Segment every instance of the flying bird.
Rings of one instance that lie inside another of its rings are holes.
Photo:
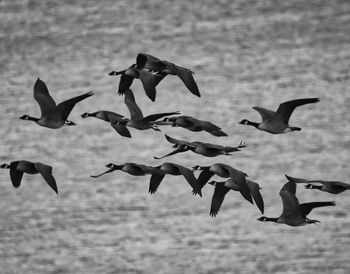
[[[233,181],[232,179],[228,179],[228,180],[222,182],[216,181],[211,181],[207,183],[215,186],[215,188],[211,203],[210,214],[214,218],[218,213],[226,195],[230,190],[236,191],[240,191],[238,184]],[[264,202],[260,192],[260,186],[256,183],[246,178],[246,182],[250,190],[251,195],[253,198],[256,205],[263,214],[264,212]]]
[[[285,175],[288,180],[294,183],[302,183],[306,184],[304,189],[316,189],[333,194],[338,194],[350,189],[350,184],[338,181],[334,181],[316,180],[310,180],[298,178],[291,177],[287,175]]]
[[[14,161],[9,164],[1,164],[0,168],[5,169],[10,169],[10,177],[13,185],[16,189],[20,186],[22,179],[24,173],[31,174],[36,174],[40,173],[48,185],[58,194],[58,190],[57,185],[55,179],[52,174],[52,167],[48,165],[38,162],[32,162],[25,160],[21,160],[17,161]]]
[[[220,155],[224,155],[231,156],[233,152],[240,151],[240,149],[246,147],[246,143],[242,142],[236,147],[224,146],[208,143],[204,143],[199,141],[191,142],[176,139],[166,135],[165,136],[168,142],[172,143],[175,150],[163,156],[159,157],[154,156],[155,159],[161,159],[173,155],[184,152],[189,151],[208,157],[215,157]]]
[[[167,117],[163,119],[163,121],[156,122],[157,125],[170,125],[173,127],[181,127],[194,132],[205,131],[211,134],[212,135],[219,137],[228,135],[224,132],[223,132],[221,128],[208,121],[196,119],[194,117],[182,115],[184,116],[179,116]]]
[[[129,119],[128,119],[122,115],[119,114],[111,111],[104,110],[100,110],[92,113],[85,113],[80,116],[83,118],[94,117],[110,123],[110,124],[121,136],[131,138],[131,136],[130,132],[126,126],[126,124]]]
[[[163,174],[160,175],[158,174],[151,175],[149,192],[152,194],[156,192],[165,175],[170,174],[168,175],[180,176],[182,175],[193,189],[193,194],[198,194],[202,196],[201,190],[195,177],[192,170],[184,166],[178,164],[167,162],[155,167],[156,168],[160,170]]]
[[[284,224],[291,226],[302,226],[308,224],[315,224],[321,222],[317,220],[308,219],[307,216],[314,208],[328,206],[335,206],[335,201],[325,202],[313,202],[300,204],[296,196],[296,184],[290,181],[283,185],[283,186],[279,193],[281,197],[283,204],[283,212],[279,217],[275,218],[271,218],[263,216],[257,219],[258,221],[267,222],[274,222]]]
[[[307,98],[303,99],[298,99],[290,101],[285,102],[280,104],[276,112],[271,110],[266,109],[261,107],[255,106],[252,108],[260,114],[262,118],[262,122],[258,123],[249,121],[250,120],[244,119],[238,123],[240,124],[253,126],[258,129],[273,134],[278,134],[285,133],[293,131],[300,131],[302,128],[289,126],[289,120],[291,115],[297,106],[301,106],[306,104],[315,103],[319,102],[319,98]]]
[[[201,170],[201,172],[197,179],[200,189],[202,189],[205,184],[215,175],[219,176],[223,178],[230,178],[233,183],[237,184],[239,191],[244,198],[248,201],[253,204],[253,200],[251,194],[251,189],[250,189],[246,179],[247,175],[243,172],[228,165],[220,163],[216,163],[210,166],[203,166],[197,165],[193,167],[193,170],[197,171]]]
[[[121,71],[113,71],[108,74],[112,76],[121,75],[118,90],[118,94],[124,94],[130,87],[134,79],[140,79],[147,95],[152,101],[155,101],[156,95],[156,87],[163,78],[169,74],[178,76],[183,82],[190,92],[199,97],[201,96],[196,83],[193,77],[193,72],[189,69],[175,65],[176,64],[163,60],[161,60],[155,57],[148,54],[143,53],[139,53],[136,58],[136,64],[132,64],[129,68]]]
[[[50,128],[57,129],[65,125],[71,126],[76,125],[74,122],[67,120],[70,113],[76,104],[81,101],[93,95],[93,92],[91,91],[82,95],[74,97],[63,102],[57,105],[53,99],[50,95],[48,89],[46,85],[43,81],[38,78],[34,85],[34,98],[38,103],[40,107],[41,111],[41,117],[39,118],[32,117],[26,114],[18,118],[25,120],[29,120],[35,122],[41,126]]]

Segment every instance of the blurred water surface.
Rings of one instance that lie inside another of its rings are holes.
[[[154,165],[161,163],[152,157],[168,152],[170,147],[160,132],[131,130],[132,139],[122,138],[107,124],[97,119],[81,119],[81,113],[105,109],[128,115],[123,99],[115,94],[119,78],[106,75],[109,71],[123,69],[133,63],[138,52],[146,52],[192,69],[203,97],[198,98],[189,93],[178,78],[169,76],[159,84],[157,100],[154,104],[147,98],[139,82],[135,81],[132,87],[144,114],[179,110],[183,114],[213,121],[230,135],[225,138],[216,138],[206,133],[195,133],[173,128],[164,128],[163,132],[180,139],[197,140],[236,146],[242,139],[248,143],[247,148],[231,157],[206,158],[189,152],[170,157],[165,160],[189,166],[223,162],[242,170],[262,186],[267,217],[281,214],[282,206],[278,192],[285,181],[284,173],[296,177],[332,179],[348,182],[350,154],[349,75],[350,47],[350,3],[346,1],[176,1],[40,1],[0,0],[0,62],[1,84],[0,108],[1,124],[0,161],[5,162],[21,159],[44,162],[53,166],[60,193],[56,197],[39,176],[24,175],[20,190],[12,188],[7,170],[0,171],[0,273],[318,273],[349,273],[350,235],[349,203],[348,193],[333,196],[323,192],[298,189],[299,201],[336,200],[337,207],[314,210],[310,216],[323,222],[319,225],[295,228],[256,221],[260,214],[255,206],[246,203],[238,193],[229,193],[216,219],[208,215],[213,188],[208,185],[203,191],[203,198],[193,197],[183,178],[166,176],[157,193],[151,196],[147,193],[149,177],[135,177],[116,172],[97,179],[88,176],[103,171],[108,162],[122,163],[130,161]],[[70,117],[78,126],[52,130],[18,119],[21,114],[39,115],[39,108],[33,98],[32,89],[37,76],[45,81],[54,99],[58,102],[90,90],[95,91],[95,95],[77,105]],[[303,97],[320,97],[320,103],[297,108],[289,123],[304,128],[300,132],[276,136],[237,124],[241,119],[260,120],[259,116],[251,107],[255,105],[276,109],[280,102]]]

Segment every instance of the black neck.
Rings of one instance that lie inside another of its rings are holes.
[[[36,122],[40,120],[40,118],[36,118],[34,117],[28,116],[27,119],[28,120]]]
[[[248,121],[247,120],[247,125],[253,126],[257,128],[259,125],[259,123]]]
[[[317,189],[321,190],[322,188],[322,186],[318,185],[316,185],[310,184],[310,188],[313,189]]]
[[[265,222],[276,222],[277,224],[278,218],[273,218],[265,217]]]

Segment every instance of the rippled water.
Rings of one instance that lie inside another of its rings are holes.
[[[195,133],[173,128],[164,128],[163,132],[180,139],[197,140],[236,146],[242,139],[248,143],[247,148],[231,157],[206,158],[189,152],[170,157],[166,160],[189,166],[223,162],[242,170],[262,186],[266,216],[278,216],[282,209],[279,190],[285,181],[284,174],[297,177],[331,179],[349,182],[350,117],[349,112],[350,4],[346,1],[256,1],[28,1],[0,1],[1,142],[0,161],[5,162],[21,159],[44,162],[53,166],[60,193],[57,197],[39,176],[25,175],[18,191],[12,188],[7,170],[0,171],[0,273],[263,273],[349,273],[350,228],[348,192],[337,195],[298,188],[299,201],[336,201],[337,207],[317,209],[309,215],[323,223],[296,228],[255,221],[260,215],[256,207],[246,203],[238,193],[228,193],[217,219],[209,217],[209,210],[213,187],[207,186],[203,191],[203,198],[193,197],[188,186],[181,177],[167,176],[155,196],[147,194],[149,177],[134,177],[116,172],[97,179],[88,176],[103,171],[108,162],[122,163],[131,161],[153,165],[161,163],[152,157],[169,151],[170,147],[161,132],[131,130],[132,139],[122,138],[107,124],[97,119],[81,119],[81,113],[105,109],[128,115],[123,99],[115,94],[119,78],[106,75],[109,71],[122,69],[133,63],[137,52],[146,52],[192,69],[203,98],[192,96],[177,77],[169,76],[159,84],[157,100],[154,104],[147,98],[139,82],[133,84],[136,99],[145,114],[178,110],[183,114],[210,120],[221,126],[230,137],[216,138],[206,133]],[[91,90],[96,94],[77,105],[70,117],[79,126],[52,130],[18,119],[22,114],[39,115],[40,110],[33,98],[32,89],[37,76],[43,79],[57,102]],[[320,103],[298,108],[289,122],[304,129],[300,132],[276,136],[237,124],[241,119],[260,120],[259,116],[251,107],[255,105],[275,109],[279,103],[301,97],[320,97]]]

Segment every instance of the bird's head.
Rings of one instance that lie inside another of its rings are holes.
[[[0,168],[7,169],[11,168],[10,167],[10,165],[6,164],[2,164],[1,163]]]
[[[74,126],[77,124],[71,121],[67,120],[64,122],[64,125],[69,126]]]
[[[20,115],[19,119],[24,120],[30,120],[30,116],[26,114],[21,116]]]
[[[250,122],[246,119],[244,119],[240,121],[239,124],[246,125],[250,124],[248,123]]]
[[[263,216],[260,217],[256,219],[259,221],[264,222],[268,221],[267,220],[267,217]]]
[[[85,119],[86,118],[90,116],[90,114],[88,113],[84,113],[80,116]]]

